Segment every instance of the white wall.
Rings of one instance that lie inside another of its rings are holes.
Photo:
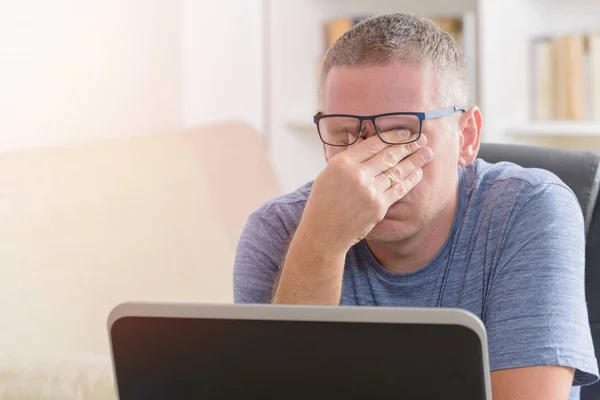
[[[532,24],[539,24],[538,17],[532,11],[529,3],[521,0],[507,0],[503,1],[489,0],[479,0],[480,32],[481,36],[479,42],[481,91],[480,104],[484,117],[484,125],[482,135],[482,140],[488,142],[503,142],[508,141],[503,132],[516,120],[523,121],[527,120],[529,111],[527,97],[528,88],[527,79],[528,68],[526,55],[528,43],[525,39]],[[498,21],[509,21],[512,29],[499,29]]]
[[[263,131],[263,69],[262,0],[227,0],[215,1],[183,0],[184,7],[183,26],[183,91],[182,95],[183,113],[183,122],[186,126],[226,119],[236,119],[246,121],[259,131]]]
[[[180,96],[181,77],[180,44],[181,2],[170,0],[105,0],[101,1],[81,0],[56,0],[52,1],[20,0],[18,1],[0,1],[0,151],[20,148],[76,142],[84,140],[158,132],[180,127],[181,111]]]
[[[230,0],[216,1],[194,0],[22,0],[16,1],[0,0],[0,152],[16,149],[62,144],[116,137],[167,132],[222,120],[246,121],[259,131],[263,129],[262,0]]]

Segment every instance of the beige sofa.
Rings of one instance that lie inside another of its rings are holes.
[[[114,399],[106,324],[106,318],[111,308],[122,301],[134,300],[232,302],[231,274],[236,241],[249,213],[263,202],[280,193],[261,138],[244,124],[229,123],[182,132],[109,140],[66,147],[33,149],[0,154],[0,300],[2,328],[0,332],[0,399]]]

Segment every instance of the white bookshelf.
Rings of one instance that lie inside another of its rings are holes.
[[[480,51],[480,103],[484,116],[484,140],[499,142],[523,142],[532,143],[533,137],[560,137],[562,141],[572,136],[586,136],[594,148],[600,143],[600,121],[558,121],[542,122],[530,121],[531,88],[530,40],[537,37],[570,34],[580,34],[600,30],[600,0],[505,0],[501,2],[493,0],[479,0]],[[583,149],[587,149],[587,144],[580,142]],[[545,140],[539,144],[553,145]]]
[[[392,12],[409,12],[431,17],[473,15],[475,21],[472,34],[477,39],[473,44],[474,51],[467,52],[470,68],[475,70],[473,99],[481,108],[484,116],[483,141],[554,145],[558,145],[571,136],[578,138],[577,146],[587,149],[600,147],[600,122],[567,122],[563,121],[540,123],[530,121],[530,39],[540,35],[571,34],[600,30],[600,0],[458,0],[450,2],[443,0],[308,0],[278,1],[267,1],[267,64],[268,68],[267,123],[271,154],[285,191],[292,190],[315,177],[325,165],[321,144],[311,118],[316,111],[317,62],[323,55],[323,23],[329,19],[346,16],[375,15]],[[553,143],[551,138],[561,138]]]

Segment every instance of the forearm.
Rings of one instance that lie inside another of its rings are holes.
[[[573,381],[574,369],[570,368],[550,365],[526,367],[500,370],[491,372],[492,394],[494,400],[566,400],[569,398],[569,393]]]
[[[342,282],[346,252],[336,250],[323,246],[311,239],[309,234],[298,231],[290,244],[274,294],[273,303],[278,304],[321,305],[339,305],[341,296]]]

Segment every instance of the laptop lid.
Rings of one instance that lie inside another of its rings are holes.
[[[356,399],[405,398],[418,399],[491,399],[490,377],[486,333],[483,324],[475,315],[460,309],[362,307],[338,307],[208,304],[124,303],[114,308],[109,316],[108,325],[116,389],[119,400],[158,399],[290,399],[294,398],[329,399],[335,398]]]

